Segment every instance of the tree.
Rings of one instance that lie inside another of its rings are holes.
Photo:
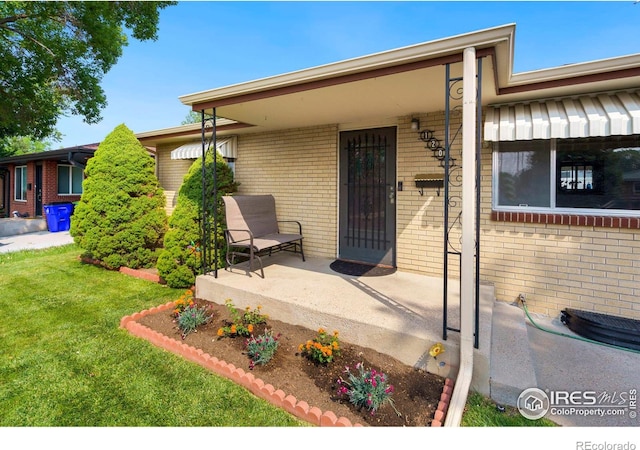
[[[194,284],[196,275],[200,272],[201,260],[202,174],[202,159],[198,159],[193,163],[185,177],[179,191],[176,206],[169,220],[169,229],[165,235],[164,248],[159,254],[157,266],[159,274],[171,288],[188,287]],[[233,179],[233,172],[216,151],[216,160],[218,199],[214,206],[218,208],[218,218],[225,218],[221,205],[221,196],[237,191],[237,184]],[[207,177],[208,197],[213,198],[213,151],[208,151],[206,157],[205,173]],[[221,223],[218,228],[211,236],[211,249],[215,244],[221,249],[224,245],[224,240]],[[218,267],[223,266],[224,257],[222,251],[218,255]],[[211,210],[207,212],[210,218],[213,213],[213,204]]]
[[[115,128],[99,146],[94,155],[88,162],[85,170],[86,178],[83,184],[83,194],[74,211],[70,232],[76,242],[84,251],[85,256],[99,260],[108,268],[118,268],[124,266],[133,268],[150,267],[155,264],[158,250],[162,247],[163,238],[167,225],[164,194],[155,175],[155,162],[128,127],[123,124]]]
[[[59,132],[55,132],[51,139],[45,140],[36,140],[28,136],[13,136],[2,138],[0,138],[0,157],[5,157],[9,156],[41,152],[51,150],[53,145],[53,141],[59,142],[61,139]]]
[[[100,86],[101,79],[116,63],[127,43],[127,28],[133,38],[140,40],[156,40],[160,10],[177,2],[155,2],[139,1],[123,2],[29,1],[19,2],[9,1],[0,3],[0,139],[9,136],[30,136],[37,140],[51,135],[59,116],[68,113],[84,116],[85,123],[96,123],[101,120],[100,112],[107,104],[104,92]]]
[[[184,125],[196,123],[201,123],[201,114],[195,111],[189,111],[189,112],[181,123],[181,125]]]

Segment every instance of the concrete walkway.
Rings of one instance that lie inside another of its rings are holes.
[[[48,231],[40,231],[10,236],[0,236],[0,253],[5,253],[23,250],[32,250],[65,245],[70,244],[74,242],[68,231],[62,231],[53,233]]]

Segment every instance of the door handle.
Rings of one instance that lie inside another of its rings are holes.
[[[393,186],[390,186],[389,191],[389,197],[388,197],[391,204],[394,204],[395,200],[395,190]]]

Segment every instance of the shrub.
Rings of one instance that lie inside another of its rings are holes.
[[[370,410],[372,415],[383,405],[389,403],[395,408],[393,404],[392,395],[394,390],[393,386],[389,384],[384,373],[378,372],[374,369],[366,369],[362,363],[358,363],[355,367],[358,373],[353,373],[348,366],[344,372],[347,376],[346,380],[342,377],[337,380],[339,387],[337,391],[338,395],[344,395],[348,396],[350,402],[358,408],[366,408]],[[396,414],[400,414],[396,409]]]
[[[256,325],[266,323],[268,316],[261,313],[261,306],[259,305],[252,311],[250,307],[246,307],[244,311],[240,312],[230,300],[226,300],[225,304],[231,316],[231,321],[224,327],[219,328],[217,333],[219,337],[232,336],[250,336],[253,332]]]
[[[272,331],[266,331],[265,333],[256,337],[252,336],[246,340],[245,345],[250,360],[250,369],[254,368],[255,364],[263,365],[269,362],[273,357],[278,347],[278,340],[281,335],[273,336]]]
[[[198,159],[193,163],[185,177],[179,191],[175,208],[169,220],[169,228],[164,239],[164,247],[159,256],[157,266],[160,275],[170,287],[179,288],[193,285],[196,277],[201,271],[202,263],[201,254],[202,186],[202,159]],[[219,250],[217,263],[219,268],[224,266],[224,252],[225,242],[223,232],[224,210],[221,204],[221,196],[237,191],[237,184],[233,179],[233,173],[221,156],[217,155],[216,163],[218,192],[217,213],[220,220],[216,232],[212,232],[210,243],[212,250],[216,244]],[[213,152],[208,152],[205,161],[205,172],[208,177],[209,198],[213,198]],[[213,260],[214,256],[212,252],[208,266],[213,267]],[[213,217],[213,204],[208,212],[209,217]]]
[[[335,356],[339,356],[340,352],[340,348],[338,335],[338,331],[334,331],[333,335],[328,335],[323,328],[319,328],[317,336],[313,340],[309,340],[305,343],[299,345],[298,349],[302,355],[320,364],[327,364],[332,362]]]
[[[178,327],[182,333],[182,339],[192,332],[196,331],[197,327],[208,323],[213,317],[213,315],[206,306],[199,307],[195,304],[192,304],[187,307],[179,314],[177,319]]]
[[[117,268],[124,266],[133,268],[152,267],[157,260],[157,252],[161,247],[167,224],[164,194],[155,175],[155,164],[153,159],[136,138],[132,131],[123,124],[115,128],[99,146],[94,155],[88,162],[85,170],[86,178],[83,183],[83,194],[75,208],[71,223],[70,233],[74,238],[75,243],[84,251],[84,256],[99,260],[108,268]]]

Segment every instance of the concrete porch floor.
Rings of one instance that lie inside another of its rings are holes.
[[[264,279],[255,271],[248,275],[242,266],[236,266],[229,271],[219,270],[217,279],[211,274],[197,277],[195,296],[222,304],[229,298],[239,308],[262,306],[264,312],[272,318],[316,330],[321,327],[329,331],[338,330],[342,340],[373,349],[393,356],[405,364],[421,368],[445,377],[456,378],[459,364],[459,332],[449,331],[446,342],[442,338],[443,279],[397,271],[391,275],[376,277],[356,277],[339,274],[329,268],[332,259],[308,258],[304,263],[298,254],[280,253],[264,258]],[[493,286],[480,285],[480,314],[479,349],[475,350],[472,389],[489,396],[491,331],[494,300]],[[448,321],[450,327],[459,328],[459,281],[451,280],[449,284]],[[428,353],[431,346],[441,341],[447,350],[435,361]]]

